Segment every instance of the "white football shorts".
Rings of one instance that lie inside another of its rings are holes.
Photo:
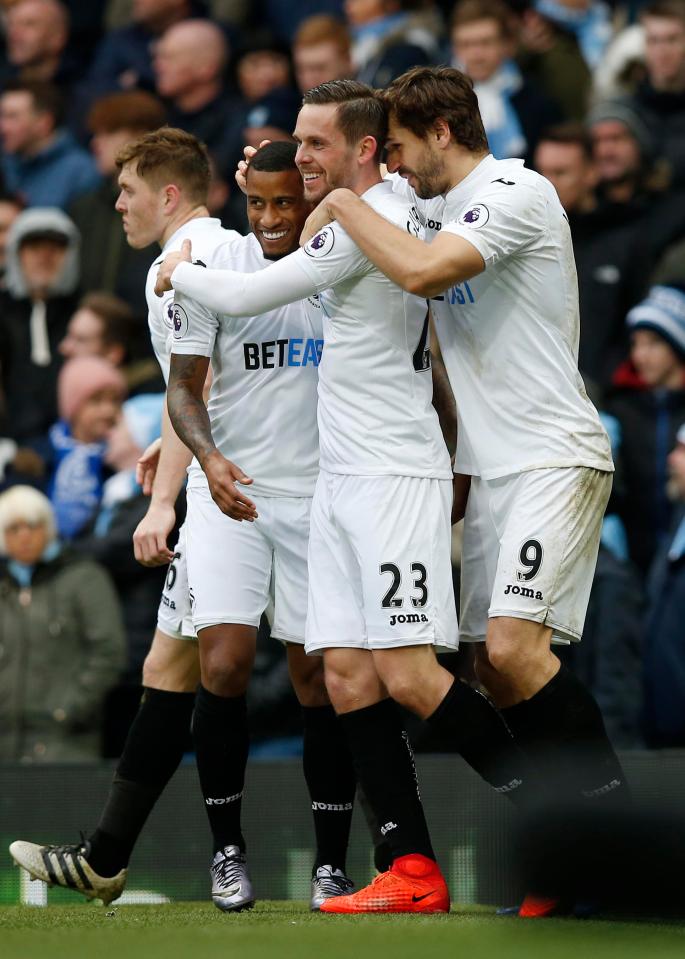
[[[473,476],[465,515],[461,575],[460,641],[483,641],[486,636],[488,618],[505,616],[548,624],[553,630],[552,642],[568,644],[581,638],[596,565],[602,522],[612,485],[612,474],[587,467],[567,467],[526,471],[487,481]]]
[[[307,550],[311,497],[262,497],[249,494],[256,506],[258,518],[254,523],[235,521],[220,511],[206,485],[189,487],[187,491],[188,508],[185,526],[187,531],[188,575],[193,624],[196,631],[219,624],[239,624],[257,627],[264,612],[273,600],[273,609],[270,614],[272,637],[285,642],[304,643],[307,603]]]
[[[338,647],[377,649],[430,644],[455,649],[459,640],[450,559],[452,484],[449,480],[396,476],[358,476],[327,473],[321,470],[314,495],[309,544],[309,595],[307,619],[306,652]]]
[[[160,601],[157,623],[158,629],[169,637],[177,639],[196,640],[196,635],[192,623],[188,589],[185,524],[179,530],[178,538],[174,551],[174,558],[168,567],[167,574]]]

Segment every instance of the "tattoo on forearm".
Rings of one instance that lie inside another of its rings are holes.
[[[177,435],[194,454],[201,463],[206,456],[216,449],[212,436],[209,418],[203,399],[203,388],[208,366],[208,358],[202,356],[173,354],[167,396],[169,417]]]

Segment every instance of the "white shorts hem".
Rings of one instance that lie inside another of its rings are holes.
[[[206,616],[201,620],[192,622],[196,631],[222,625],[231,626],[235,625],[240,626],[247,626],[257,629],[262,615],[260,614],[257,618],[244,616],[233,616],[226,614],[218,614],[214,616]]]

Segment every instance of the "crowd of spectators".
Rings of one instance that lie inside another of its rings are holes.
[[[245,143],[290,138],[302,93],[324,81],[352,76],[380,88],[413,65],[450,63],[473,79],[492,153],[498,158],[519,156],[553,182],[568,215],[577,260],[581,317],[579,368],[611,436],[617,470],[583,643],[562,653],[595,692],[617,746],[685,746],[685,398],[685,0],[458,0],[16,0],[0,2],[0,488],[0,662],[3,721],[0,759],[80,759],[99,755],[98,722],[104,708],[127,717],[154,620],[164,570],[144,569],[134,562],[129,539],[147,504],[133,471],[138,456],[159,431],[164,384],[147,340],[144,284],[157,248],[134,250],[127,245],[114,204],[117,194],[115,155],[129,139],[166,123],[186,129],[208,143],[214,168],[209,211],[228,227],[246,232],[244,204],[232,175]],[[293,713],[283,663],[266,643],[264,701],[252,696],[265,736]],[[121,729],[108,748],[115,753]]]

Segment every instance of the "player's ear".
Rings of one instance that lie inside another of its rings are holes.
[[[359,158],[360,162],[365,163],[372,162],[376,156],[377,146],[377,140],[371,135],[365,137],[360,141],[359,150]]]
[[[181,193],[177,185],[171,183],[164,186],[164,209],[166,213],[171,213],[175,211],[178,206],[181,197]]]
[[[437,118],[433,125],[433,133],[437,145],[443,148],[451,143],[451,132],[448,122],[442,118]]]

